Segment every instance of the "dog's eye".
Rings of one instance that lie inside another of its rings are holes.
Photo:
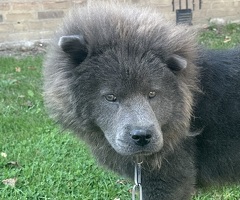
[[[156,96],[156,92],[152,91],[150,93],[149,91],[148,97],[150,98],[154,98]]]
[[[117,99],[117,97],[116,96],[112,94],[107,94],[109,95],[105,95],[106,100],[111,102],[115,102]]]

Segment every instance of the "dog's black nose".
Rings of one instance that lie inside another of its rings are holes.
[[[134,129],[136,130],[132,130],[130,133],[132,139],[134,140],[135,144],[139,145],[140,146],[144,146],[148,144],[150,142],[152,135],[150,130],[138,129]]]

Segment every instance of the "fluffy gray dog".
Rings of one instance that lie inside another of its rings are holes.
[[[143,168],[142,175],[143,194],[145,200],[183,200],[190,199],[196,185],[203,186],[215,183],[238,181],[240,176],[240,66],[240,50],[220,51],[207,51],[199,49],[195,41],[195,34],[187,27],[175,25],[166,21],[162,16],[153,10],[137,8],[128,6],[99,3],[94,6],[88,6],[73,10],[65,19],[62,27],[57,33],[51,45],[45,62],[44,75],[44,93],[46,105],[52,117],[64,127],[73,131],[89,145],[100,163],[121,174],[133,178],[134,160],[141,160]],[[197,130],[202,130],[199,135],[193,134]]]

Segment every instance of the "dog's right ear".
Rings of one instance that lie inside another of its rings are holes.
[[[68,36],[61,36],[58,43],[59,47],[66,53],[68,54],[73,61],[77,64],[79,64],[84,61],[88,54],[87,44],[82,35],[70,35]]]

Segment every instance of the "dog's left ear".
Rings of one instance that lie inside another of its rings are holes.
[[[61,36],[58,42],[58,46],[66,53],[69,55],[72,60],[73,61],[77,64],[79,64],[84,61],[88,54],[87,44],[83,36],[81,35],[69,35],[67,36]]]
[[[166,63],[167,63],[168,68],[175,72],[180,71],[186,68],[187,66],[187,61],[184,57],[174,54],[170,57],[169,57]]]

